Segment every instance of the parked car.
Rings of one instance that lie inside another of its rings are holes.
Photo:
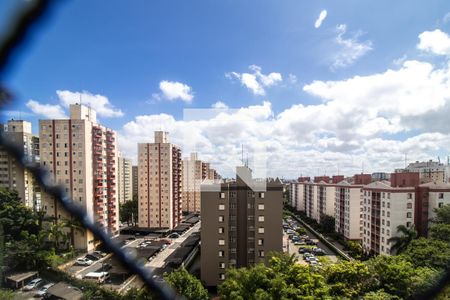
[[[100,251],[93,251],[92,253],[99,256],[103,257],[107,256],[107,253]]]
[[[78,258],[75,262],[76,265],[84,266],[88,266],[92,265],[93,261],[89,259],[85,258]]]
[[[316,242],[310,239],[305,239],[305,243],[308,245],[316,245]]]
[[[300,247],[298,251],[301,255],[302,254],[308,251],[308,249],[303,247]]]
[[[44,281],[40,278],[36,278],[31,281],[26,285],[23,288],[24,291],[30,291],[39,287],[43,282]]]
[[[169,235],[168,238],[173,239],[179,238],[181,236],[177,233],[173,233]]]
[[[35,297],[44,297],[44,296],[47,292],[48,289],[54,285],[54,283],[49,283],[40,288],[34,296]]]
[[[304,252],[303,255],[303,257],[305,260],[309,257],[314,256],[309,252]]]
[[[326,254],[324,250],[320,248],[319,248],[315,247],[317,248],[313,248],[313,253],[316,255],[321,255],[321,256]]]
[[[309,256],[304,259],[308,262],[315,261],[319,262],[318,261],[317,258],[314,256]]]
[[[167,245],[171,244],[173,242],[169,239],[161,239],[162,242]]]
[[[84,256],[86,257],[84,258],[90,259],[88,260],[96,261],[100,259],[101,258],[103,258],[93,254],[88,254]]]

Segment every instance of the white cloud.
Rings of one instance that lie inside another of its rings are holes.
[[[27,108],[28,108],[35,114],[43,117],[49,119],[64,119],[68,117],[65,114],[64,110],[60,105],[42,104],[34,100],[30,99],[26,104]]]
[[[289,80],[290,83],[295,84],[297,83],[297,76],[293,74],[289,74],[288,76]]]
[[[157,95],[156,99],[161,99],[161,96],[167,100],[174,101],[179,99],[185,102],[191,102],[194,97],[192,92],[192,88],[186,84],[179,82],[177,82],[164,80],[160,82],[159,87],[161,91],[162,95]]]
[[[123,112],[112,105],[107,97],[99,94],[93,94],[87,91],[79,92],[74,92],[66,90],[57,90],[56,92],[61,104],[67,108],[72,104],[79,103],[89,106],[94,109],[99,116],[106,117],[119,117],[123,116]]]
[[[337,35],[335,39],[335,42],[338,48],[332,58],[333,60],[331,68],[334,69],[346,67],[356,62],[360,58],[366,54],[373,49],[371,40],[359,41],[359,37],[363,34],[360,32],[355,32],[351,37],[345,38],[343,37],[347,32],[347,26],[344,24],[339,24],[336,28]]]
[[[211,106],[211,107],[217,109],[227,109],[229,108],[228,105],[227,106],[224,102],[220,101],[218,101]]]
[[[448,34],[437,29],[433,31],[428,31],[422,32],[419,36],[419,42],[417,48],[426,52],[429,52],[433,54],[442,55],[450,55],[450,38]]]
[[[261,72],[262,68],[256,65],[252,65],[248,67],[254,73],[244,73],[230,72],[225,74],[226,77],[230,79],[238,79],[241,83],[244,86],[251,90],[253,94],[262,96],[266,93],[264,87],[270,87],[276,85],[283,81],[281,73],[273,72],[266,75]]]
[[[315,28],[319,28],[320,27],[322,23],[325,19],[327,15],[327,10],[322,10],[319,15],[315,22],[314,26]]]

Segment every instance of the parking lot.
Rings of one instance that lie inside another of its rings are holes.
[[[283,231],[283,243],[284,251],[290,254],[294,254],[297,259],[298,257],[298,262],[302,264],[308,264],[304,257],[304,253],[299,253],[299,249],[303,248],[305,252],[312,253],[317,259],[320,264],[329,263],[333,263],[338,261],[338,259],[334,253],[325,245],[321,242],[317,238],[314,234],[303,227],[296,221],[291,218],[287,217],[283,222],[284,226]],[[323,250],[322,255],[314,255],[313,248],[318,248]],[[305,236],[301,239],[300,235],[295,232],[298,228],[302,228]],[[293,236],[298,238],[293,238],[297,241],[296,245],[292,239]],[[309,239],[311,245],[306,245]],[[291,235],[291,238],[288,236]]]

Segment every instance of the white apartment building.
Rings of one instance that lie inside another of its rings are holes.
[[[396,173],[411,172],[418,172],[420,175],[420,179],[422,183],[432,182],[443,183],[448,183],[450,176],[450,166],[447,162],[447,165],[443,164],[444,163],[437,162],[430,160],[431,161],[422,162],[416,161],[415,163],[411,163],[404,169],[396,169],[395,171]]]
[[[132,164],[131,160],[123,157],[119,153],[118,162],[118,176],[117,180],[118,186],[118,195],[119,203],[123,203],[127,201],[132,201],[132,179],[133,181],[132,174]]]
[[[185,158],[183,161],[183,174],[182,197],[182,210],[185,212],[194,212],[199,213],[201,206],[201,194],[202,172],[202,161],[198,159],[198,153],[191,153],[190,158]]]
[[[41,204],[41,197],[40,188],[30,172],[22,167],[17,161],[4,150],[0,149],[0,186],[16,190],[26,206],[39,211]],[[0,130],[4,136],[10,143],[14,144],[23,149],[25,155],[30,162],[39,163],[39,137],[33,135],[31,123],[23,120],[9,120],[6,125],[2,125],[1,130]]]
[[[112,130],[97,124],[95,111],[85,106],[75,104],[70,106],[70,119],[52,120],[39,120],[40,154],[41,165],[48,168],[56,183],[65,186],[65,192],[78,204],[84,209],[86,215],[111,234],[117,233],[119,216],[116,181],[117,177],[117,148],[116,133]],[[63,219],[71,219],[71,217],[58,202],[44,192],[42,196],[43,209],[48,216],[54,217],[56,221]],[[91,232],[82,232],[74,231],[74,248],[88,250],[95,248],[95,240]]]
[[[181,149],[168,141],[168,132],[159,131],[155,131],[154,143],[142,143],[138,144],[138,172],[139,188],[138,192],[139,196],[139,215],[138,219],[139,227],[156,228],[167,228],[171,229],[177,226],[181,220],[182,208],[182,168]]]
[[[343,235],[348,240],[361,240],[363,237],[363,219],[362,221],[363,213],[363,202],[362,185],[352,185],[346,181],[336,184],[335,210],[335,231]]]
[[[398,235],[397,229],[400,224],[410,228],[414,223],[415,187],[391,187],[390,183],[386,181],[377,181],[363,187],[363,193],[364,197],[363,204],[363,250],[367,253],[391,255],[391,246],[388,240],[392,237]]]
[[[138,196],[138,189],[139,185],[138,174],[138,167],[137,165],[133,165],[132,168],[132,196]]]

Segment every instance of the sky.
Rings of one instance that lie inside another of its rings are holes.
[[[120,151],[136,163],[137,143],[152,142],[155,129],[170,132],[170,140],[182,147],[184,156],[196,150],[200,158],[211,163],[223,176],[232,176],[233,168],[244,158],[254,170],[271,177],[295,178],[301,175],[349,175],[362,172],[391,172],[411,161],[437,159],[447,163],[450,147],[450,2],[443,0],[420,1],[416,0],[382,1],[344,0],[340,1],[256,0],[238,1],[174,0],[96,1],[61,1],[14,58],[14,64],[0,78],[15,95],[15,103],[0,113],[3,121],[11,118],[30,120],[37,135],[39,119],[67,118],[69,104],[79,101],[95,109],[100,123],[117,130]],[[1,0],[0,5],[0,34],[4,33],[8,23],[20,5],[33,1]]]

